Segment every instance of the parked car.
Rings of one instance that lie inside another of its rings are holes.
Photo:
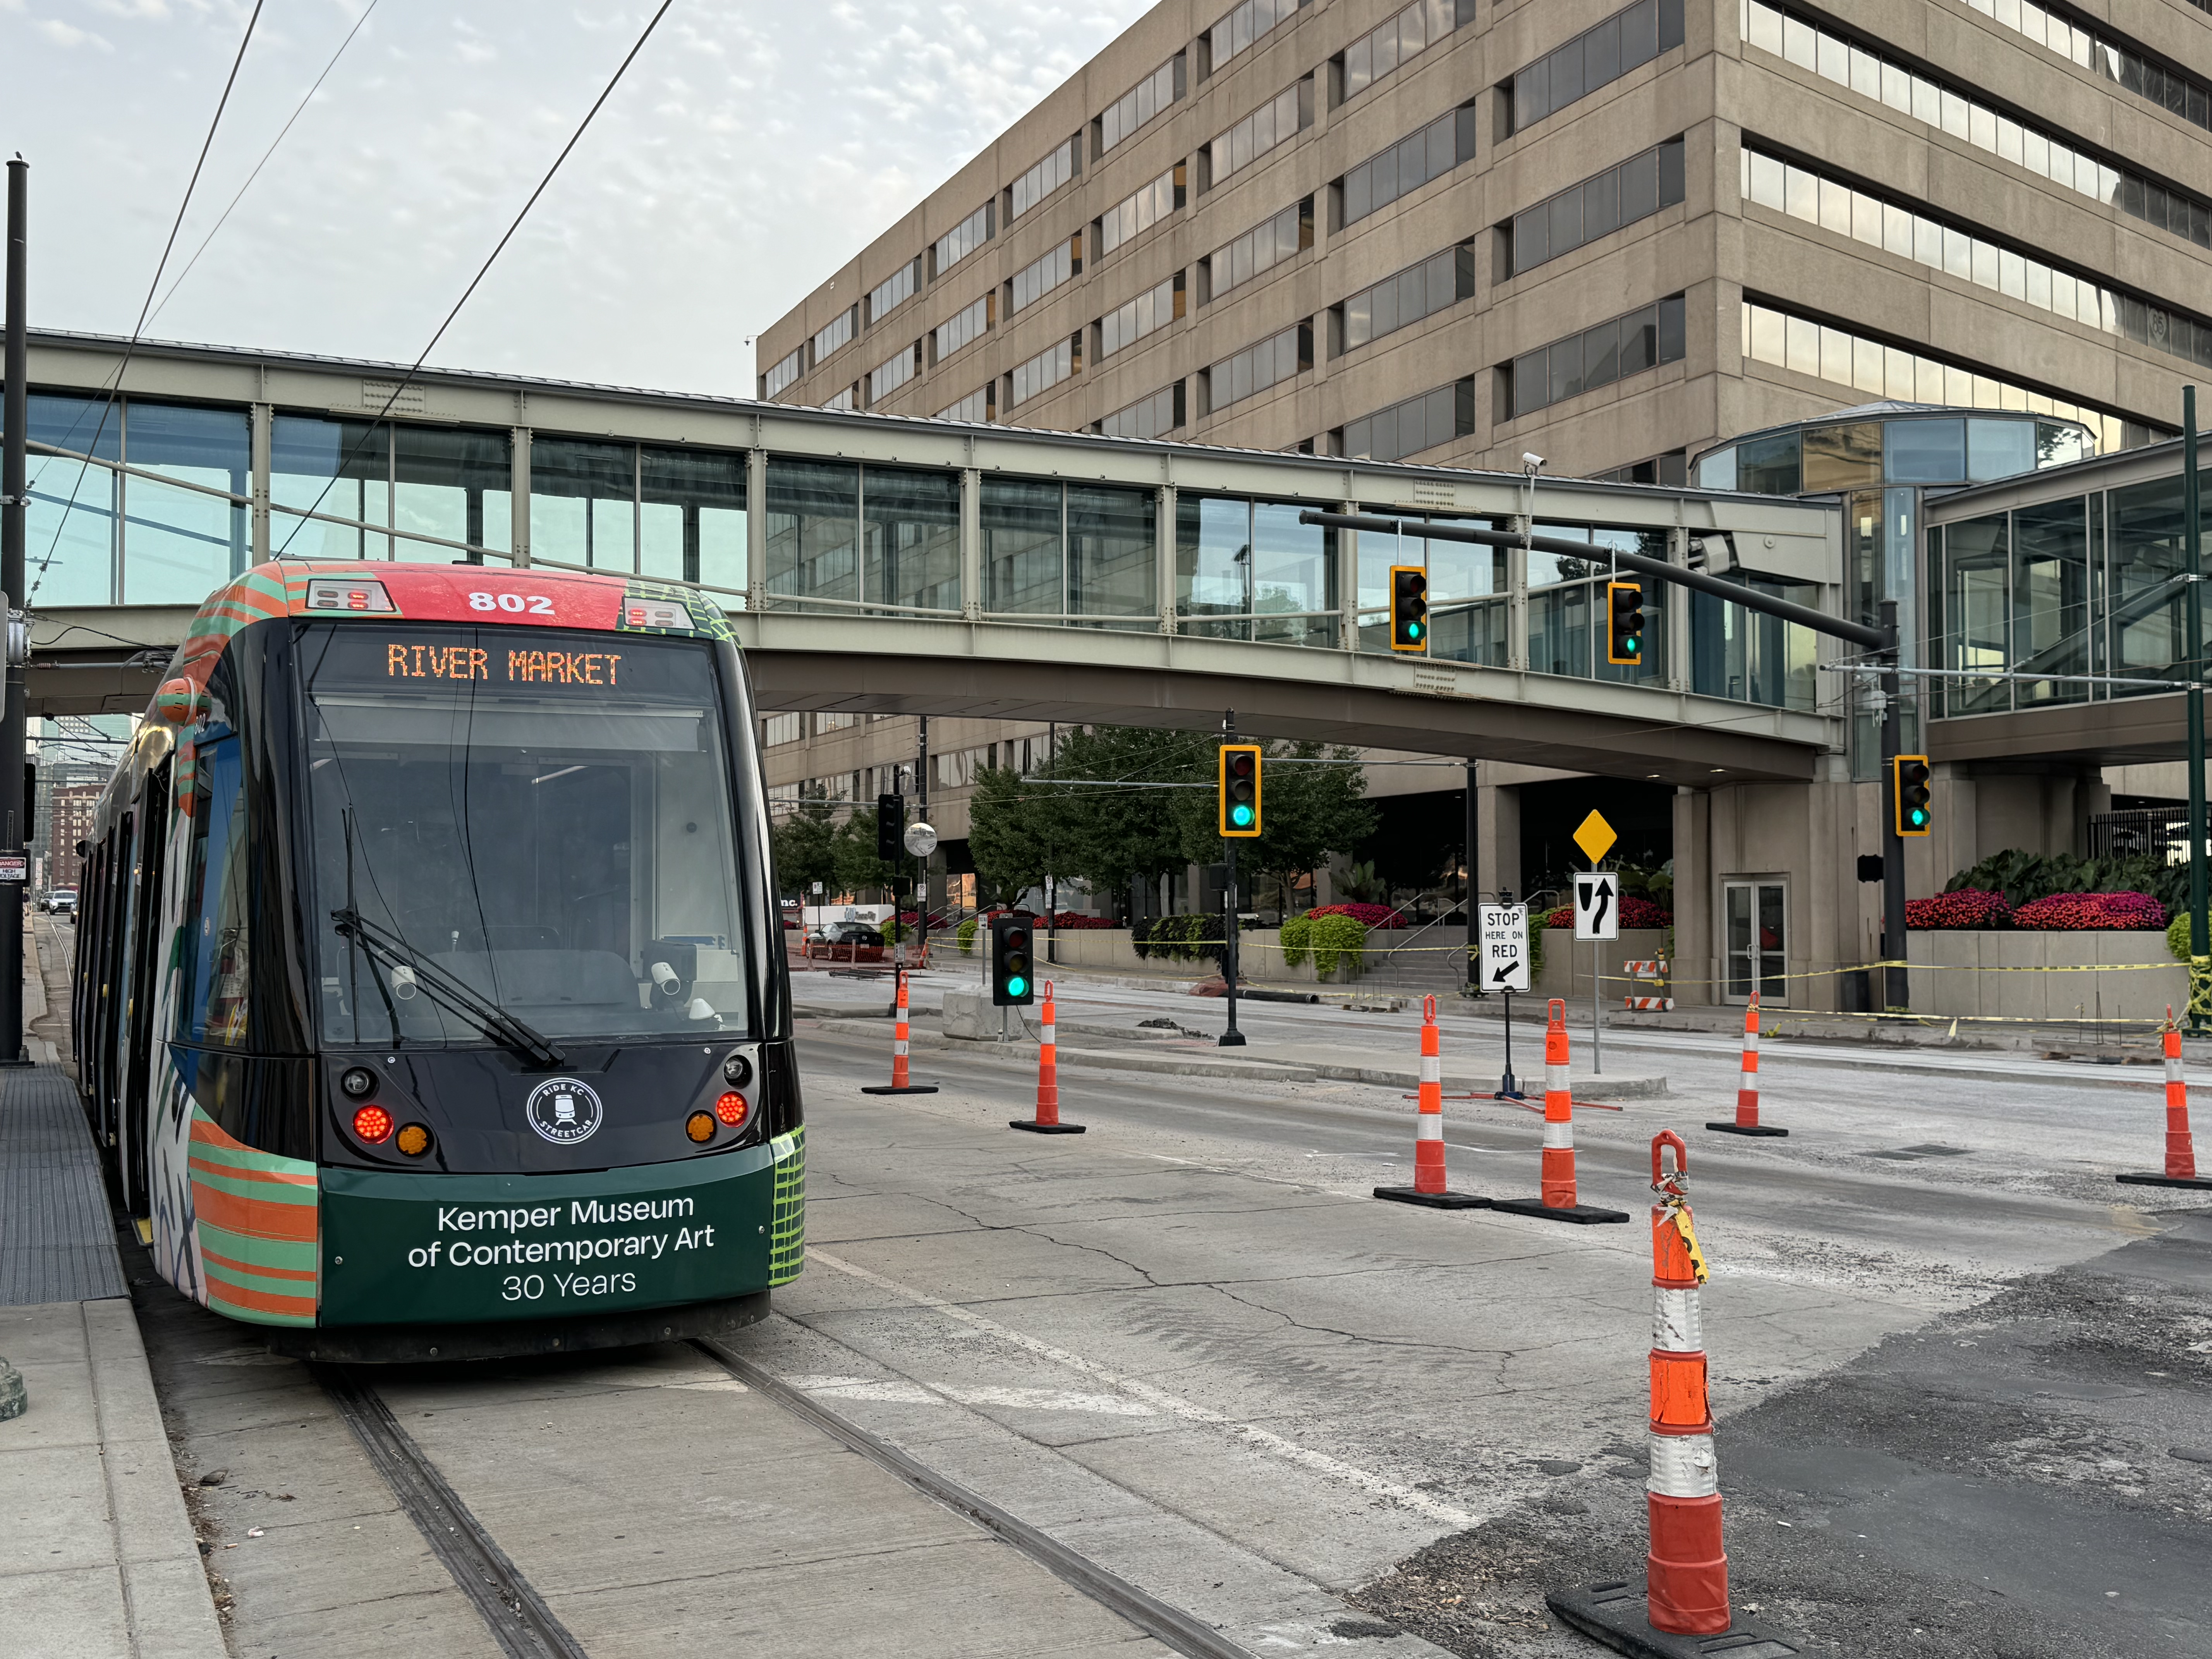
[[[60,914],[74,916],[78,895],[74,889],[56,889],[48,891],[43,902],[44,908],[49,915]]]
[[[805,937],[803,953],[805,957],[855,963],[883,962],[885,941],[883,935],[877,928],[858,921],[838,921],[809,931]]]

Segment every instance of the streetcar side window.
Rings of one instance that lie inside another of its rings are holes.
[[[185,895],[185,934],[180,942],[179,1040],[226,1046],[241,1046],[247,1038],[249,1006],[250,883],[252,863],[246,847],[246,827],[240,742],[234,737],[199,746],[195,754],[190,799],[192,822]]]

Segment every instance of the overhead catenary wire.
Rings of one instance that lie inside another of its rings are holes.
[[[468,301],[621,82],[674,2],[663,0],[606,84],[473,277],[406,372],[392,390],[349,453],[332,471],[307,511],[318,512],[331,489],[339,482],[385,421],[390,411],[422,370],[425,362]],[[282,559],[307,520],[303,518],[295,524],[274,556]]]
[[[132,356],[146,325],[163,276],[263,9],[264,0],[256,0],[192,171],[125,349],[103,398],[100,415],[68,501],[57,524],[48,550],[21,603],[27,608],[57,554],[62,532],[90,464],[89,454],[96,453]]]

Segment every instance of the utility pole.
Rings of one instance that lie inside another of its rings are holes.
[[[1466,868],[1467,995],[1478,998],[1486,995],[1481,985],[1478,954],[1479,859],[1478,854],[1478,761],[1469,758],[1466,767],[1464,829],[1464,854]]]
[[[1903,840],[1899,829],[1896,758],[1901,751],[1902,721],[1897,601],[1885,599],[1880,608],[1881,627],[1888,641],[1884,650],[1880,683],[1884,702],[1881,743],[1883,838],[1883,957],[1887,961],[1903,963],[1906,954],[1905,895]],[[1906,968],[1896,965],[1883,969],[1883,1012],[1905,1012],[1909,1006],[1909,980]]]
[[[2189,648],[2189,687],[2186,696],[2189,784],[2190,884],[2191,925],[2191,992],[2188,1018],[2191,1032],[2201,1032],[2204,1023],[2197,1009],[2197,981],[2212,949],[2212,932],[2208,932],[2206,744],[2203,683],[2205,672],[2202,596],[2202,550],[2195,386],[2183,390],[2184,445],[2184,544],[2186,569],[2185,623]]]
[[[0,850],[18,859],[27,877],[25,776],[26,694],[23,664],[16,660],[15,617],[26,596],[26,547],[27,382],[27,164],[18,155],[8,163],[8,243],[6,258],[4,374],[4,446],[0,446],[0,623],[5,635],[5,707],[0,709]],[[0,1064],[13,1066],[27,1064],[22,1036],[23,921],[24,880],[0,884]]]
[[[928,854],[918,857],[918,877],[916,884],[918,966],[926,966],[929,911]],[[928,767],[927,716],[918,716],[918,755],[916,782],[918,823],[928,823]]]
[[[1231,1047],[1248,1046],[1246,1038],[1237,1027],[1237,957],[1240,930],[1236,842],[1225,840],[1225,872],[1224,902],[1224,939],[1223,960],[1227,1005],[1227,1026],[1217,1046]],[[1225,710],[1222,727],[1224,744],[1233,742],[1236,737],[1233,710]]]

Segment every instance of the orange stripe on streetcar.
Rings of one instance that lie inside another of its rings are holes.
[[[235,1261],[210,1249],[203,1243],[200,1252],[204,1261],[229,1273],[249,1274],[264,1278],[305,1281],[312,1285],[319,1282],[319,1271],[314,1269],[295,1269],[262,1266]]]
[[[199,1182],[193,1182],[198,1213],[224,1231],[255,1237],[309,1243],[318,1241],[319,1212],[318,1206],[242,1199]]]

